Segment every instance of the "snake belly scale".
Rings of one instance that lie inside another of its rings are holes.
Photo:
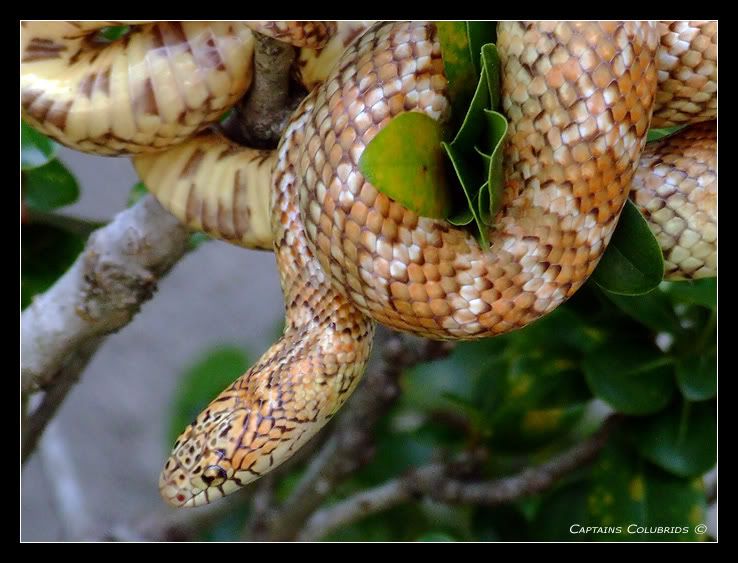
[[[284,462],[337,412],[361,379],[370,352],[375,322],[435,339],[471,339],[489,337],[525,326],[563,303],[587,280],[605,251],[628,196],[642,210],[664,251],[668,279],[716,276],[717,23],[713,22],[499,22],[503,109],[511,124],[505,147],[505,195],[486,249],[466,231],[417,215],[381,193],[363,178],[357,164],[365,147],[393,116],[405,111],[419,111],[439,120],[448,119],[450,108],[436,28],[431,22],[188,22],[134,23],[129,39],[100,47],[89,36],[107,22],[33,22],[23,26],[22,108],[29,123],[75,149],[104,154],[133,154],[138,173],[163,204],[191,227],[240,245],[275,250],[286,307],[285,334],[253,366],[212,402],[180,436],[159,480],[163,497],[174,506],[197,506],[231,493]],[[252,32],[264,33],[299,47],[295,74],[310,92],[293,115],[275,152],[243,148],[205,129],[247,92],[251,79]],[[663,141],[646,145],[648,127],[689,125]]]

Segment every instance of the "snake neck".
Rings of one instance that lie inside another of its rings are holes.
[[[331,287],[318,262],[308,249],[299,206],[300,183],[293,170],[303,142],[304,124],[312,109],[312,97],[308,97],[292,118],[279,147],[273,178],[272,219],[276,253],[286,305],[286,324],[284,334],[259,360],[255,365],[215,399],[179,438],[160,478],[161,495],[173,506],[198,506],[230,493],[280,465],[326,424],[352,393],[364,372],[373,339],[374,323]]]

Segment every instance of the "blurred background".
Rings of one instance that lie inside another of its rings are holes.
[[[40,445],[24,468],[22,476],[22,540],[60,540],[75,534],[102,535],[111,526],[166,509],[158,494],[158,475],[169,452],[169,417],[178,380],[191,364],[216,345],[230,345],[256,358],[271,344],[282,323],[282,298],[273,254],[243,249],[218,241],[208,241],[187,254],[160,283],[158,291],[129,325],[107,339],[67,398]],[[125,207],[132,187],[139,181],[129,159],[91,156],[60,147],[58,157],[79,180],[80,201],[61,210],[65,214],[106,222]],[[59,495],[79,497],[80,508],[66,517],[59,509]],[[59,460],[58,451],[66,451],[65,460]]]

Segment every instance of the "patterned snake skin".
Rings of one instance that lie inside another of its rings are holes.
[[[213,401],[181,435],[159,481],[163,497],[174,506],[198,506],[230,493],[280,464],[322,427],[347,399],[362,375],[371,346],[374,322],[438,339],[484,338],[525,326],[564,302],[588,279],[606,248],[629,195],[645,214],[663,249],[669,278],[696,278],[716,275],[716,160],[717,24],[713,22],[587,22],[499,23],[497,40],[502,64],[503,109],[511,123],[505,151],[506,197],[485,250],[469,233],[441,221],[420,217],[378,192],[361,174],[357,164],[366,145],[393,116],[405,111],[420,111],[436,119],[448,119],[447,87],[435,26],[427,22],[384,22],[369,27],[362,22],[311,27],[328,42],[317,50],[303,38],[313,32],[284,32],[285,25],[257,22],[255,29],[309,45],[299,53],[297,73],[311,92],[292,117],[275,155],[237,147],[210,134],[193,135],[249,86],[235,74],[204,97],[207,108],[187,107],[195,114],[186,133],[162,115],[148,128],[134,126],[122,137],[94,119],[83,128],[72,118],[78,103],[102,108],[105,93],[114,96],[85,50],[40,68],[60,78],[65,69],[77,90],[90,81],[92,96],[86,101],[30,72],[21,77],[25,116],[40,129],[81,150],[137,153],[176,144],[168,150],[135,158],[141,176],[162,203],[191,226],[251,248],[274,245],[286,306],[286,332],[254,366]],[[237,55],[251,48],[240,24],[192,24],[234,50],[226,59],[248,77],[250,69]],[[158,60],[155,30],[186,25],[171,22],[141,26],[138,50],[118,52],[132,61]],[[130,112],[155,75],[129,73],[139,79],[133,96],[111,104],[109,110]],[[657,143],[645,145],[648,127],[697,123]],[[39,33],[23,43],[28,66],[39,63],[30,55],[54,50]],[[152,90],[166,88],[163,74]],[[200,73],[194,85],[207,82],[207,73]],[[110,53],[98,57],[124,65]],[[270,209],[271,227],[263,224]]]

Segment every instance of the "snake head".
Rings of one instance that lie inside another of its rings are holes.
[[[235,472],[227,452],[231,449],[228,438],[232,424],[232,417],[227,413],[214,414],[207,408],[193,423],[189,425],[176,442],[173,450],[160,476],[159,484],[161,496],[171,505],[177,507],[191,507],[203,505],[233,492],[240,487],[239,480],[235,478]]]

